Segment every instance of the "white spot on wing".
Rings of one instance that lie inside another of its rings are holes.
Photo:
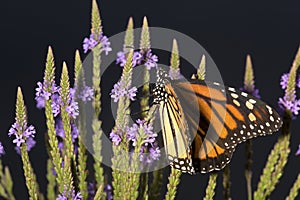
[[[247,93],[243,92],[241,92],[241,95],[245,97],[249,96],[248,95]]]

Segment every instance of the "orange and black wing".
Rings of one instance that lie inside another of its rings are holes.
[[[225,87],[217,83],[206,82],[197,80],[191,82],[175,81],[165,86],[173,89],[184,114],[184,117],[187,123],[189,131],[187,132],[188,136],[192,141],[190,154],[191,154],[193,165],[195,171],[204,173],[222,169],[230,160],[237,144],[246,140],[257,136],[261,136],[275,132],[279,129],[282,123],[280,117],[276,111],[262,101],[244,92],[242,92],[230,87]]]

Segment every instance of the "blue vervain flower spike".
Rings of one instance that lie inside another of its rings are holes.
[[[84,110],[85,106],[83,104],[85,103],[83,98],[82,100],[78,102],[79,104],[79,111],[80,115],[78,117],[78,129],[80,134],[78,136],[78,179],[79,181],[78,186],[82,196],[84,200],[87,199],[88,195],[87,184],[86,177],[87,179],[87,172],[86,174],[87,169],[86,162],[87,164],[86,146],[85,148],[84,142],[86,130],[86,126],[85,121],[86,120],[85,115],[86,111]],[[75,88],[77,92],[77,99],[81,92],[88,86],[85,86],[84,74],[84,70],[82,66],[82,63],[78,49],[75,54]]]
[[[54,169],[57,175],[56,180],[58,187],[59,192],[61,193],[64,191],[63,176],[64,178],[62,167],[62,159],[58,145],[58,141],[56,136],[55,123],[52,106],[52,99],[50,98],[45,98],[45,107],[46,121],[49,139],[50,153],[51,157],[54,167]],[[46,63],[46,67],[44,75],[45,91],[48,93],[52,94],[53,92],[54,76],[55,72],[54,63],[54,59],[51,47],[49,47],[48,52]]]
[[[170,63],[169,76],[171,79],[176,80],[181,78],[180,69],[179,67],[180,63],[179,51],[178,49],[177,40],[175,39],[173,39],[173,43],[171,57]]]
[[[246,59],[246,63],[244,79],[244,85],[241,89],[241,90],[251,94],[252,95],[258,98],[260,98],[258,89],[255,88],[254,80],[254,76],[253,67],[250,55],[247,55]],[[252,182],[251,184],[252,178],[252,172],[251,168],[252,164],[252,153],[253,155],[252,148],[252,142],[251,140],[247,140],[246,142],[245,153],[247,161],[246,160],[245,169],[245,174],[246,182],[247,186],[248,200],[251,200],[252,198]]]
[[[23,98],[22,92],[20,87],[19,87],[17,92],[16,109],[16,121],[14,125],[15,129],[14,137],[15,135],[16,139],[12,142],[15,143],[21,150],[21,156],[23,164],[23,168],[26,182],[26,185],[28,189],[29,195],[31,200],[36,200],[42,197],[39,193],[39,188],[37,183],[36,176],[34,172],[31,164],[29,158],[26,141],[29,138],[33,138],[35,133],[34,127],[32,126],[31,126],[27,127],[27,118],[26,109]],[[29,129],[31,130],[28,130],[29,127],[33,127]],[[11,131],[8,133],[11,134]]]
[[[290,152],[290,147],[289,149],[290,141],[290,126],[293,114],[292,108],[285,107],[285,109],[283,113],[283,117],[282,134],[279,136],[278,141],[269,155],[266,165],[260,178],[260,183],[259,181],[258,187],[254,195],[254,199],[264,199],[268,197],[275,188],[275,187],[282,175],[282,173],[287,162],[287,159]],[[296,74],[300,64],[300,48],[299,48],[294,61],[290,70],[287,86],[285,92],[285,100],[292,101],[295,97],[296,78]],[[280,105],[280,99],[279,102]]]
[[[102,147],[101,140],[102,134],[102,130],[101,126],[102,122],[98,118],[100,114],[101,110],[101,96],[100,85],[101,79],[100,75],[101,55],[102,50],[101,49],[101,45],[97,45],[92,49],[93,57],[93,76],[92,80],[93,84],[94,94],[93,106],[94,112],[92,124],[92,128],[94,133],[92,137],[93,142],[94,158],[94,165],[96,185],[97,188],[102,188],[100,192],[101,197],[105,198],[105,192],[103,191],[104,183],[103,169],[101,165],[102,158],[101,151]],[[96,0],[92,0],[92,11],[91,28],[92,26],[91,32],[92,34],[99,35],[103,32],[101,22],[100,14],[98,6]]]
[[[63,128],[65,136],[64,144],[65,144],[64,170],[64,187],[65,185],[64,191],[68,193],[72,191],[73,189],[73,182],[71,170],[71,165],[74,164],[76,165],[76,161],[74,152],[74,148],[72,140],[71,129],[70,116],[70,112],[68,112],[68,110],[70,102],[70,89],[68,72],[66,63],[64,61],[63,65],[61,78],[60,85],[61,89],[60,93],[61,99],[61,115],[63,124]]]

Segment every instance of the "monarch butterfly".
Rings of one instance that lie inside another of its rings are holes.
[[[184,172],[187,172],[192,174],[197,172],[206,173],[215,170],[219,170],[225,167],[230,161],[233,153],[237,144],[253,137],[271,134],[276,131],[281,127],[282,123],[280,116],[276,111],[259,99],[248,94],[229,87],[225,87],[218,83],[198,80],[191,80],[190,82],[179,80],[170,80],[164,70],[158,68],[157,73],[157,81],[153,90],[154,104],[158,104],[165,151],[171,166]]]

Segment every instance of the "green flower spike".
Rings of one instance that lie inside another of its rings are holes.
[[[56,181],[58,186],[59,193],[63,193],[64,191],[64,185],[63,181],[64,177],[62,167],[62,159],[59,150],[58,145],[58,141],[56,137],[55,123],[53,113],[52,106],[52,100],[50,97],[47,101],[46,99],[45,107],[46,121],[48,133],[50,150],[50,154],[54,167],[54,169],[57,175],[56,177]],[[54,76],[55,72],[54,63],[54,59],[51,47],[49,47],[48,52],[46,63],[46,67],[45,71],[44,80],[47,84],[46,87],[46,91],[50,93],[51,93],[52,89],[52,83],[54,83]]]
[[[34,172],[30,162],[29,157],[27,150],[27,145],[25,141],[24,143],[22,143],[20,147],[21,149],[21,156],[23,164],[23,168],[25,177],[26,185],[28,189],[29,195],[29,199],[32,200],[37,200],[44,197],[40,196],[39,195],[39,190],[38,185],[36,180],[36,176]],[[27,123],[26,109],[25,106],[21,89],[19,86],[17,93],[16,110],[16,123],[19,125],[17,129],[18,129],[18,134],[20,137],[23,133],[22,127],[26,127]]]

